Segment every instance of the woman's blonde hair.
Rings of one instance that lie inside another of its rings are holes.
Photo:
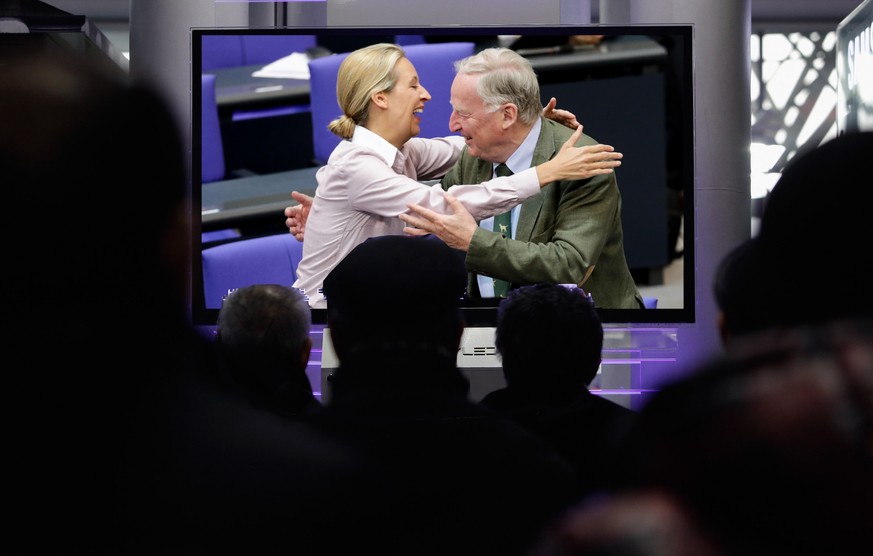
[[[328,129],[334,134],[344,139],[351,139],[356,125],[365,125],[369,116],[370,98],[372,94],[392,90],[397,81],[395,66],[398,61],[406,55],[398,45],[387,43],[378,43],[351,52],[339,66],[337,81],[337,102],[344,114],[328,123]]]

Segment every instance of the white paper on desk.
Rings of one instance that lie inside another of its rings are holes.
[[[310,57],[304,53],[295,52],[267,65],[252,73],[252,77],[280,78],[286,78],[306,80],[310,79],[308,64]]]

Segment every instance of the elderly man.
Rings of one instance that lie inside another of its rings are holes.
[[[461,205],[449,199],[455,214],[443,215],[412,205],[413,214],[400,216],[409,226],[406,231],[414,235],[435,234],[452,247],[466,251],[466,268],[477,276],[468,285],[468,297],[500,295],[502,284],[497,278],[509,282],[510,288],[533,283],[572,283],[584,286],[600,308],[643,308],[642,299],[629,270],[624,253],[620,195],[614,172],[606,172],[587,179],[558,181],[543,187],[540,195],[526,201],[512,210],[509,227],[493,232],[491,222],[485,220],[478,225]],[[536,76],[528,60],[509,49],[490,48],[458,62],[456,76],[451,89],[452,114],[449,128],[465,137],[466,146],[458,162],[441,182],[445,188],[457,183],[472,183],[489,178],[498,171],[519,171],[553,157],[570,135],[570,130],[541,117],[540,91]],[[597,144],[590,136],[582,135],[581,144]]]

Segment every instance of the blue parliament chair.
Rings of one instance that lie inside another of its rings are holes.
[[[403,46],[411,45],[416,44],[422,44],[426,42],[424,35],[404,35],[395,35],[395,40],[396,44]]]
[[[214,182],[224,179],[226,172],[223,147],[215,89],[215,75],[203,73],[201,77],[201,177],[202,183]]]
[[[451,112],[450,91],[454,75],[454,61],[473,54],[474,42],[450,42],[446,43],[411,44],[403,47],[407,56],[416,68],[421,81],[431,94],[433,99],[426,104],[422,120],[420,137],[443,137],[451,134],[448,125]],[[341,114],[336,99],[336,85],[338,69],[348,53],[342,53],[310,60],[310,102],[312,119],[314,158],[318,165],[324,165],[334,148],[339,144],[340,139],[328,130],[328,123]]]
[[[242,51],[243,65],[268,64],[297,52],[303,53],[307,50],[316,46],[317,40],[315,35],[242,35]]]
[[[303,244],[288,232],[246,239],[205,248],[201,251],[205,305],[208,309],[219,309],[224,298],[232,291],[238,288],[254,284],[278,284],[290,287],[296,279],[296,269],[302,257]]]
[[[329,131],[328,124],[341,114],[337,101],[336,86],[338,70],[340,65],[349,53],[340,53],[314,59],[309,61],[310,81],[310,106],[312,122],[312,134],[314,158],[317,165],[324,165],[335,147],[339,144],[340,138]]]
[[[237,35],[207,35],[202,38],[201,65],[201,71],[205,72],[220,69],[240,66],[244,65],[241,37]]]
[[[227,68],[246,66],[264,66],[296,52],[304,53],[317,46],[317,35],[273,35],[243,34],[241,35],[207,35],[202,38],[201,70],[204,74]],[[301,113],[309,113],[309,104],[293,104],[253,110],[234,110],[231,116],[232,121],[238,121],[277,116],[284,116]]]
[[[226,68],[270,63],[289,55],[294,52],[304,52],[308,49],[316,46],[317,40],[315,35],[207,35],[202,38],[201,71],[205,72]]]
[[[426,103],[422,117],[420,137],[426,138],[447,136],[452,134],[449,128],[449,119],[452,112],[450,101],[450,89],[455,76],[454,61],[473,55],[475,45],[471,42],[448,42],[446,43],[433,43],[413,44],[403,47],[407,56],[417,70],[421,82],[432,95],[432,99]]]

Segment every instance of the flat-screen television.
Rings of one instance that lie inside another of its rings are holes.
[[[836,58],[839,77],[837,87],[838,100],[837,109],[837,125],[840,133],[873,130],[873,0],[865,0],[838,24],[836,41],[837,51]]]
[[[301,177],[314,188],[314,173],[320,163],[313,150],[313,129],[305,60],[348,51],[376,42],[394,42],[403,45],[442,42],[473,42],[476,49],[503,45],[529,58],[539,79],[544,105],[553,96],[584,125],[585,133],[625,154],[616,176],[622,199],[622,219],[626,260],[640,287],[663,284],[665,270],[681,255],[682,270],[671,286],[681,292],[672,300],[659,299],[655,308],[627,309],[599,308],[604,323],[679,324],[694,322],[694,154],[693,25],[604,25],[587,25],[370,27],[196,28],[191,31],[193,268],[192,283],[192,315],[196,325],[212,325],[221,303],[205,299],[201,251],[224,241],[236,241],[254,236],[285,233],[283,207],[292,204],[290,192],[307,188],[294,180]],[[469,326],[494,326],[498,299],[463,299],[462,306]],[[204,115],[202,75],[213,76],[219,126]],[[221,134],[221,175],[216,181],[204,166],[215,133]],[[434,96],[428,106],[449,103],[448,93],[428,84],[428,75],[419,76]],[[326,310],[313,309],[313,323],[326,323]],[[451,135],[447,120],[437,134]]]

